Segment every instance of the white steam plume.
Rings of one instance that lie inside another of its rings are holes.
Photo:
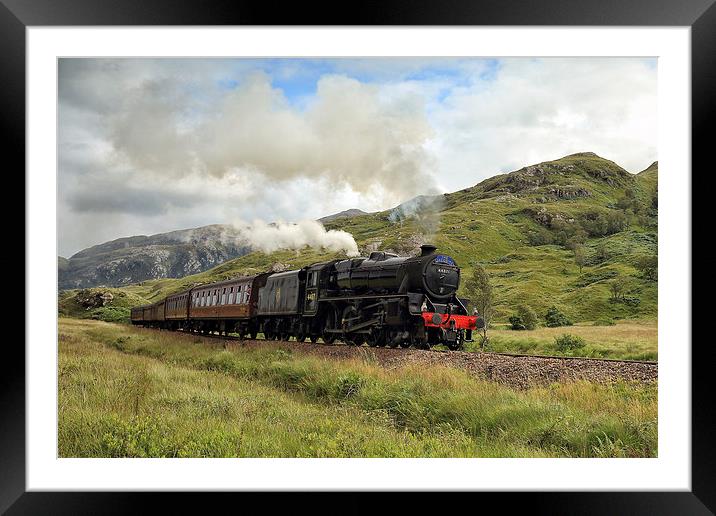
[[[391,210],[388,216],[388,220],[393,223],[401,223],[408,219],[414,220],[417,228],[425,241],[432,242],[440,228],[441,211],[445,208],[444,196],[440,195],[432,195],[428,196],[422,195],[413,198],[403,203]]]
[[[116,113],[107,116],[108,135],[114,158],[138,170],[181,177],[194,174],[222,177],[231,172],[251,171],[261,173],[268,181],[282,181],[300,178],[321,179],[338,188],[347,185],[355,192],[374,195],[377,187],[393,200],[417,195],[435,186],[433,157],[424,146],[434,134],[425,113],[425,98],[417,93],[386,94],[378,87],[343,76],[325,75],[318,82],[315,98],[304,110],[292,107],[281,90],[273,87],[270,78],[264,73],[256,72],[244,77],[236,89],[215,95],[208,110],[186,93],[181,81],[157,78],[127,87],[119,98]]]
[[[256,220],[249,224],[243,223],[235,223],[234,225],[239,232],[241,242],[245,245],[249,245],[254,249],[269,253],[282,249],[299,250],[307,246],[318,249],[324,249],[335,252],[344,251],[348,257],[359,256],[358,247],[353,237],[350,233],[340,230],[326,230],[320,222],[313,220],[303,220],[296,223],[279,222],[270,224],[260,220]]]

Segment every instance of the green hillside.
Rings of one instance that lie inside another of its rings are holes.
[[[491,276],[497,300],[498,322],[506,320],[518,304],[530,305],[540,316],[553,304],[575,321],[630,318],[655,318],[657,314],[657,284],[654,274],[646,274],[639,266],[648,257],[655,257],[657,252],[657,162],[639,174],[630,174],[615,163],[591,153],[579,153],[490,178],[470,188],[442,196],[433,206],[440,206],[434,214],[427,208],[418,212],[418,217],[393,222],[392,210],[332,220],[325,223],[326,229],[340,229],[352,233],[362,253],[375,249],[390,250],[403,254],[416,252],[420,244],[429,241],[435,243],[440,251],[454,257],[463,269],[462,294],[469,297],[463,287],[475,264],[482,264]],[[298,267],[339,256],[313,249],[285,251],[268,254],[253,252],[202,273],[178,279],[153,280],[121,288],[135,299],[157,300],[166,295],[199,284],[275,268]],[[581,247],[586,260],[581,273],[574,257],[574,246]],[[429,222],[440,218],[437,234],[430,234]],[[611,289],[616,282],[619,287],[616,296]]]

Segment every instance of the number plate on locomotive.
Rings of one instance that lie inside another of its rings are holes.
[[[439,255],[434,259],[433,263],[438,264],[444,264],[454,266],[456,265],[454,261],[451,257],[444,255]]]

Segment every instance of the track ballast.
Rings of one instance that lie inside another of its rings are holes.
[[[420,365],[439,365],[461,369],[473,376],[520,388],[572,381],[587,381],[599,383],[625,382],[654,383],[658,378],[658,363],[653,361],[567,356],[528,355],[524,354],[485,351],[479,352],[426,350],[411,348],[353,346],[334,343],[330,345],[290,340],[241,339],[232,335],[204,334],[177,332],[176,335],[222,342],[225,349],[239,349],[245,347],[273,347],[326,358],[366,360],[390,369],[403,366]]]

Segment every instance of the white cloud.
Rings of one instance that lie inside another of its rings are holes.
[[[581,151],[591,151],[616,162],[632,172],[638,172],[657,159],[657,92],[656,69],[644,59],[606,58],[561,59],[507,59],[503,61],[494,81],[456,89],[444,101],[444,109],[432,111],[431,122],[438,137],[429,144],[439,166],[439,176],[446,178],[444,185],[451,190],[464,187],[496,174]]]
[[[240,220],[291,221],[314,218],[353,207],[371,211],[389,208],[415,195],[458,190],[495,174],[579,151],[592,151],[636,173],[656,159],[656,68],[653,60],[617,58],[551,59],[514,58],[499,61],[480,59],[378,59],[315,61],[313,69],[302,61],[267,61],[218,59],[95,59],[61,60],[59,68],[59,221],[60,253],[68,254],[110,238]],[[316,95],[301,93],[299,101],[271,81],[278,80],[315,80]]]

